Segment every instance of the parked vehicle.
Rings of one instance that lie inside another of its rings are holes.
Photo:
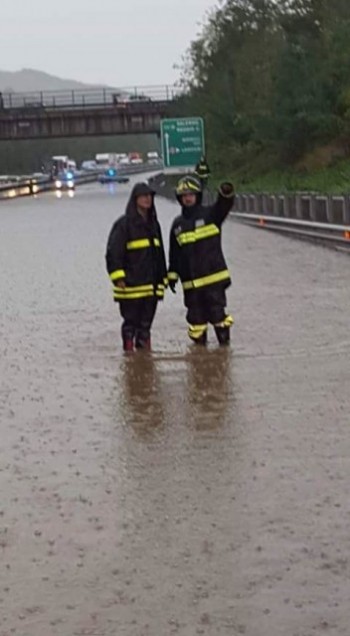
[[[158,152],[154,151],[147,153],[147,163],[150,165],[158,165],[160,162],[160,158]]]
[[[85,160],[87,161],[83,161],[81,165],[81,170],[86,172],[89,171],[96,171],[97,169],[97,164],[95,160]]]
[[[116,169],[109,167],[104,173],[99,176],[99,181],[101,184],[116,183],[127,183],[130,181],[129,177],[121,175],[118,175],[118,173]]]

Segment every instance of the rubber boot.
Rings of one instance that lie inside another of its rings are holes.
[[[151,338],[152,337],[148,336],[145,337],[145,335],[141,333],[137,333],[136,336],[136,349],[141,350],[150,351],[151,349]]]
[[[133,339],[128,338],[124,338],[123,341],[123,348],[124,352],[133,352],[134,350],[134,344]]]
[[[217,339],[221,347],[222,346],[226,346],[230,344],[230,328],[228,327],[215,327],[215,331]]]

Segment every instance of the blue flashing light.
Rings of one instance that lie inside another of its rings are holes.
[[[108,175],[111,176],[111,177],[116,175],[116,171],[114,169],[110,168],[108,171]]]
[[[69,171],[69,172],[66,173],[66,176],[67,180],[72,180],[74,178],[74,174],[73,173]]]

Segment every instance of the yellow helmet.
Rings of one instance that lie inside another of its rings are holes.
[[[198,195],[202,194],[202,188],[201,184],[199,180],[191,176],[188,176],[181,178],[177,185],[176,190],[176,194],[177,198],[187,194],[196,194]]]

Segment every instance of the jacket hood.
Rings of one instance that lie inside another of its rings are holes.
[[[154,203],[155,191],[146,183],[137,183],[134,187],[131,193],[129,201],[127,205],[126,211],[126,215],[131,216],[129,215],[134,215],[138,214],[137,207],[137,197],[145,195],[152,195],[152,205],[150,217],[156,218],[156,211]]]

